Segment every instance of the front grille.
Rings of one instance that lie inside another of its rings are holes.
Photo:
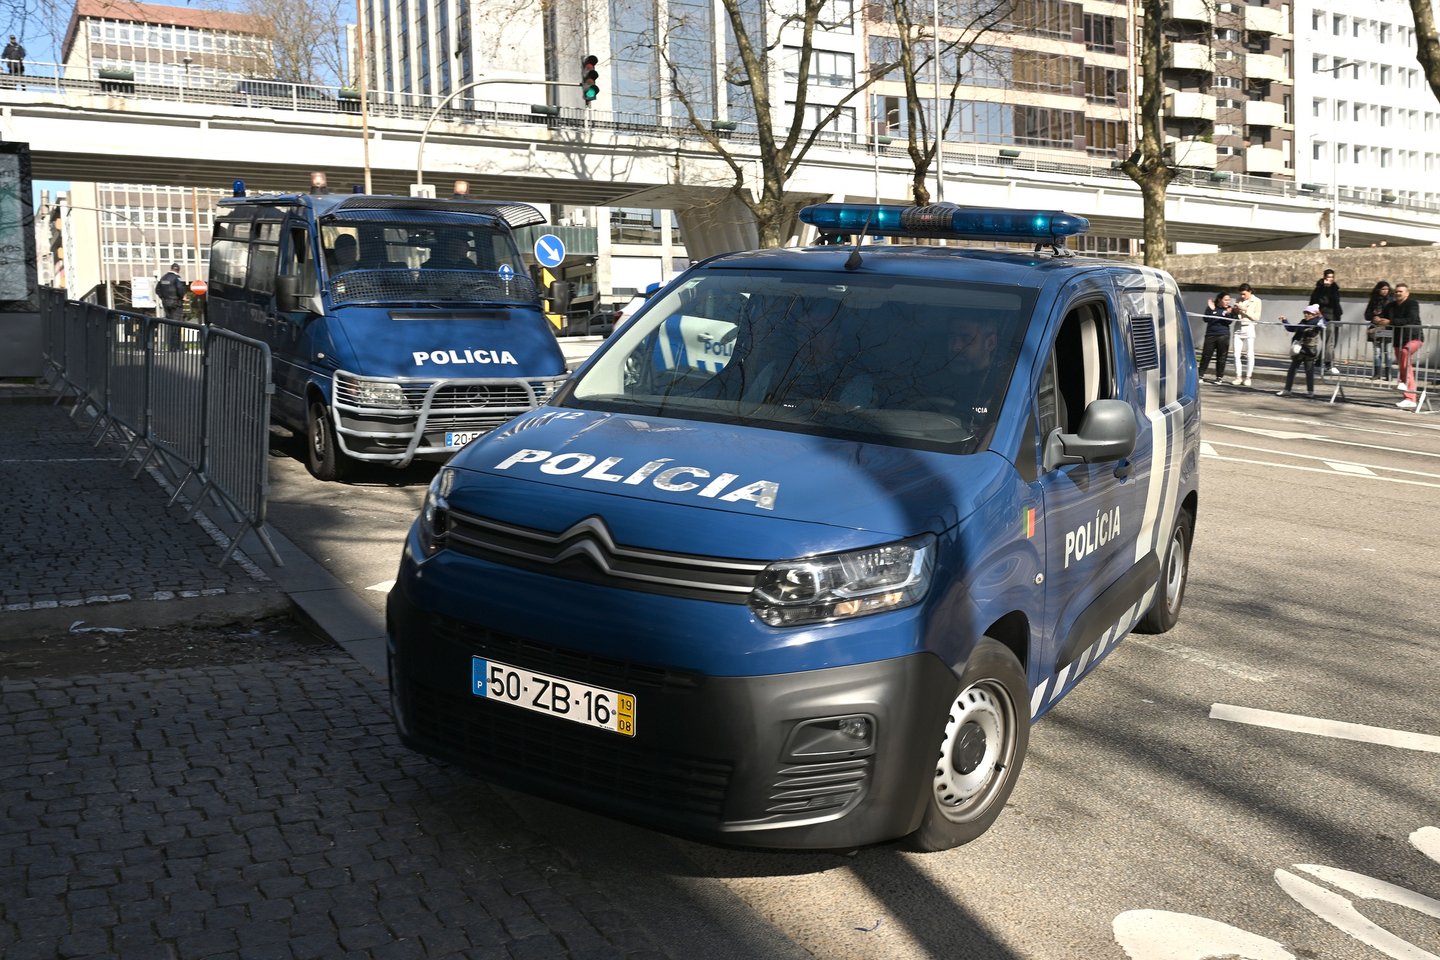
[[[433,614],[427,617],[428,631],[437,638],[464,649],[467,653],[549,674],[628,692],[644,689],[692,690],[698,687],[701,675],[613,658],[600,657],[502,633]]]
[[[866,757],[850,760],[785,766],[778,771],[766,809],[766,814],[795,814],[837,809],[846,806],[862,792],[870,774],[871,759]]]
[[[403,686],[409,728],[417,737],[439,745],[458,756],[520,776],[539,778],[579,801],[589,794],[607,795],[628,804],[719,819],[723,813],[733,767],[726,762],[649,750],[633,740],[504,704],[483,701],[471,696],[446,694],[407,680]]]
[[[545,403],[565,380],[564,376],[549,377],[434,380],[398,378],[364,378],[342,371],[334,377],[333,390],[335,405],[344,411],[411,421],[419,414],[427,414],[426,429],[463,429],[490,428]],[[366,395],[366,383],[399,386],[403,399],[403,406],[382,405]]]
[[[557,577],[658,594],[736,604],[746,603],[766,563],[644,549],[615,544],[601,518],[591,516],[558,533],[507,523],[451,509],[448,514],[446,546],[464,554]]]

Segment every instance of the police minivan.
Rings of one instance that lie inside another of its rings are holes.
[[[1022,767],[1032,726],[1133,631],[1168,631],[1181,612],[1198,501],[1199,406],[1195,357],[1175,281],[1156,269],[1065,255],[1062,242],[1087,224],[1063,213],[967,210],[944,204],[924,208],[830,205],[807,208],[801,218],[827,234],[1038,241],[1035,253],[933,245],[832,245],[723,255],[699,264],[665,288],[545,405],[472,444],[438,473],[408,540],[387,609],[393,711],[405,743],[514,787],[700,839],[761,847],[844,848],[900,837],[931,851],[976,839],[999,815]],[[690,338],[712,354],[695,358]]]
[[[307,465],[314,477],[341,480],[359,460],[404,467],[416,459],[445,459],[477,437],[547,400],[566,376],[565,362],[511,231],[546,220],[536,209],[523,203],[326,193],[248,196],[237,181],[237,197],[220,200],[225,212],[215,221],[208,290],[207,321],[270,344],[274,385],[272,420],[306,437]]]

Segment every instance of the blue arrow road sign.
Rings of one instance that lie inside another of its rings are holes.
[[[543,234],[535,240],[534,251],[536,259],[542,266],[549,268],[558,267],[563,261],[565,257],[565,246],[559,238],[550,234]]]
[[[510,280],[514,275],[514,267],[508,263],[503,263],[499,265],[497,272],[502,280]]]

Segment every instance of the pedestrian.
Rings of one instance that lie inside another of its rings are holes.
[[[24,74],[24,61],[26,57],[26,51],[24,47],[18,40],[16,35],[12,34],[9,38],[9,42],[0,55],[4,60],[7,73],[13,76],[20,76]]]
[[[1404,398],[1396,404],[1402,409],[1415,409],[1417,405],[1415,357],[1423,346],[1423,334],[1418,301],[1412,300],[1407,283],[1397,283],[1394,288],[1394,299],[1384,314],[1392,331],[1395,354],[1398,367],[1398,388],[1404,391]]]
[[[1204,374],[1212,356],[1216,357],[1215,376],[1213,383],[1220,384],[1224,382],[1224,369],[1229,349],[1231,324],[1241,315],[1227,291],[1219,291],[1213,299],[1207,300],[1207,311],[1203,318],[1206,324],[1203,339],[1199,369],[1201,380],[1205,380]]]
[[[1380,280],[1373,288],[1365,309],[1364,316],[1368,324],[1366,338],[1373,348],[1373,359],[1372,380],[1388,383],[1391,377],[1393,353],[1393,334],[1388,321],[1384,317],[1384,312],[1394,300],[1392,289],[1388,281]]]
[[[1283,315],[1279,319],[1287,331],[1293,332],[1291,347],[1291,362],[1283,389],[1277,392],[1278,396],[1291,396],[1298,367],[1304,367],[1306,379],[1307,395],[1311,399],[1315,398],[1314,383],[1314,368],[1322,353],[1325,323],[1319,304],[1313,303],[1305,307],[1300,321],[1291,325]]]
[[[178,324],[183,318],[183,304],[186,285],[179,273],[181,268],[179,262],[171,264],[168,272],[161,277],[156,286],[157,293],[160,298],[166,323],[166,342],[169,349],[180,350],[182,342],[182,329]]]
[[[1326,323],[1326,339],[1322,367],[1328,366],[1330,375],[1339,375],[1339,370],[1336,355],[1336,348],[1341,329],[1340,323],[1342,314],[1341,295],[1337,284],[1334,270],[1326,268],[1310,294],[1310,302],[1320,305],[1322,314]]]
[[[1236,305],[1239,311],[1243,322],[1248,323],[1252,336],[1249,344],[1251,351],[1248,368],[1245,378],[1245,384],[1249,385],[1254,366],[1253,346],[1254,344],[1253,335],[1257,325],[1261,322],[1263,307],[1261,299],[1255,295],[1250,283],[1241,283],[1238,289],[1239,295]],[[1237,355],[1237,371],[1240,362]]]
[[[1256,318],[1258,320],[1260,300],[1252,295],[1247,302],[1254,305],[1249,313],[1237,303],[1235,322],[1232,326],[1231,353],[1234,358],[1236,367],[1236,375],[1232,383],[1236,385],[1251,386],[1255,360]]]

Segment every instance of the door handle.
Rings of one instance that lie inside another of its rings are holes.
[[[1127,458],[1117,463],[1114,472],[1114,476],[1118,479],[1123,481],[1129,478],[1132,467],[1131,463]]]

